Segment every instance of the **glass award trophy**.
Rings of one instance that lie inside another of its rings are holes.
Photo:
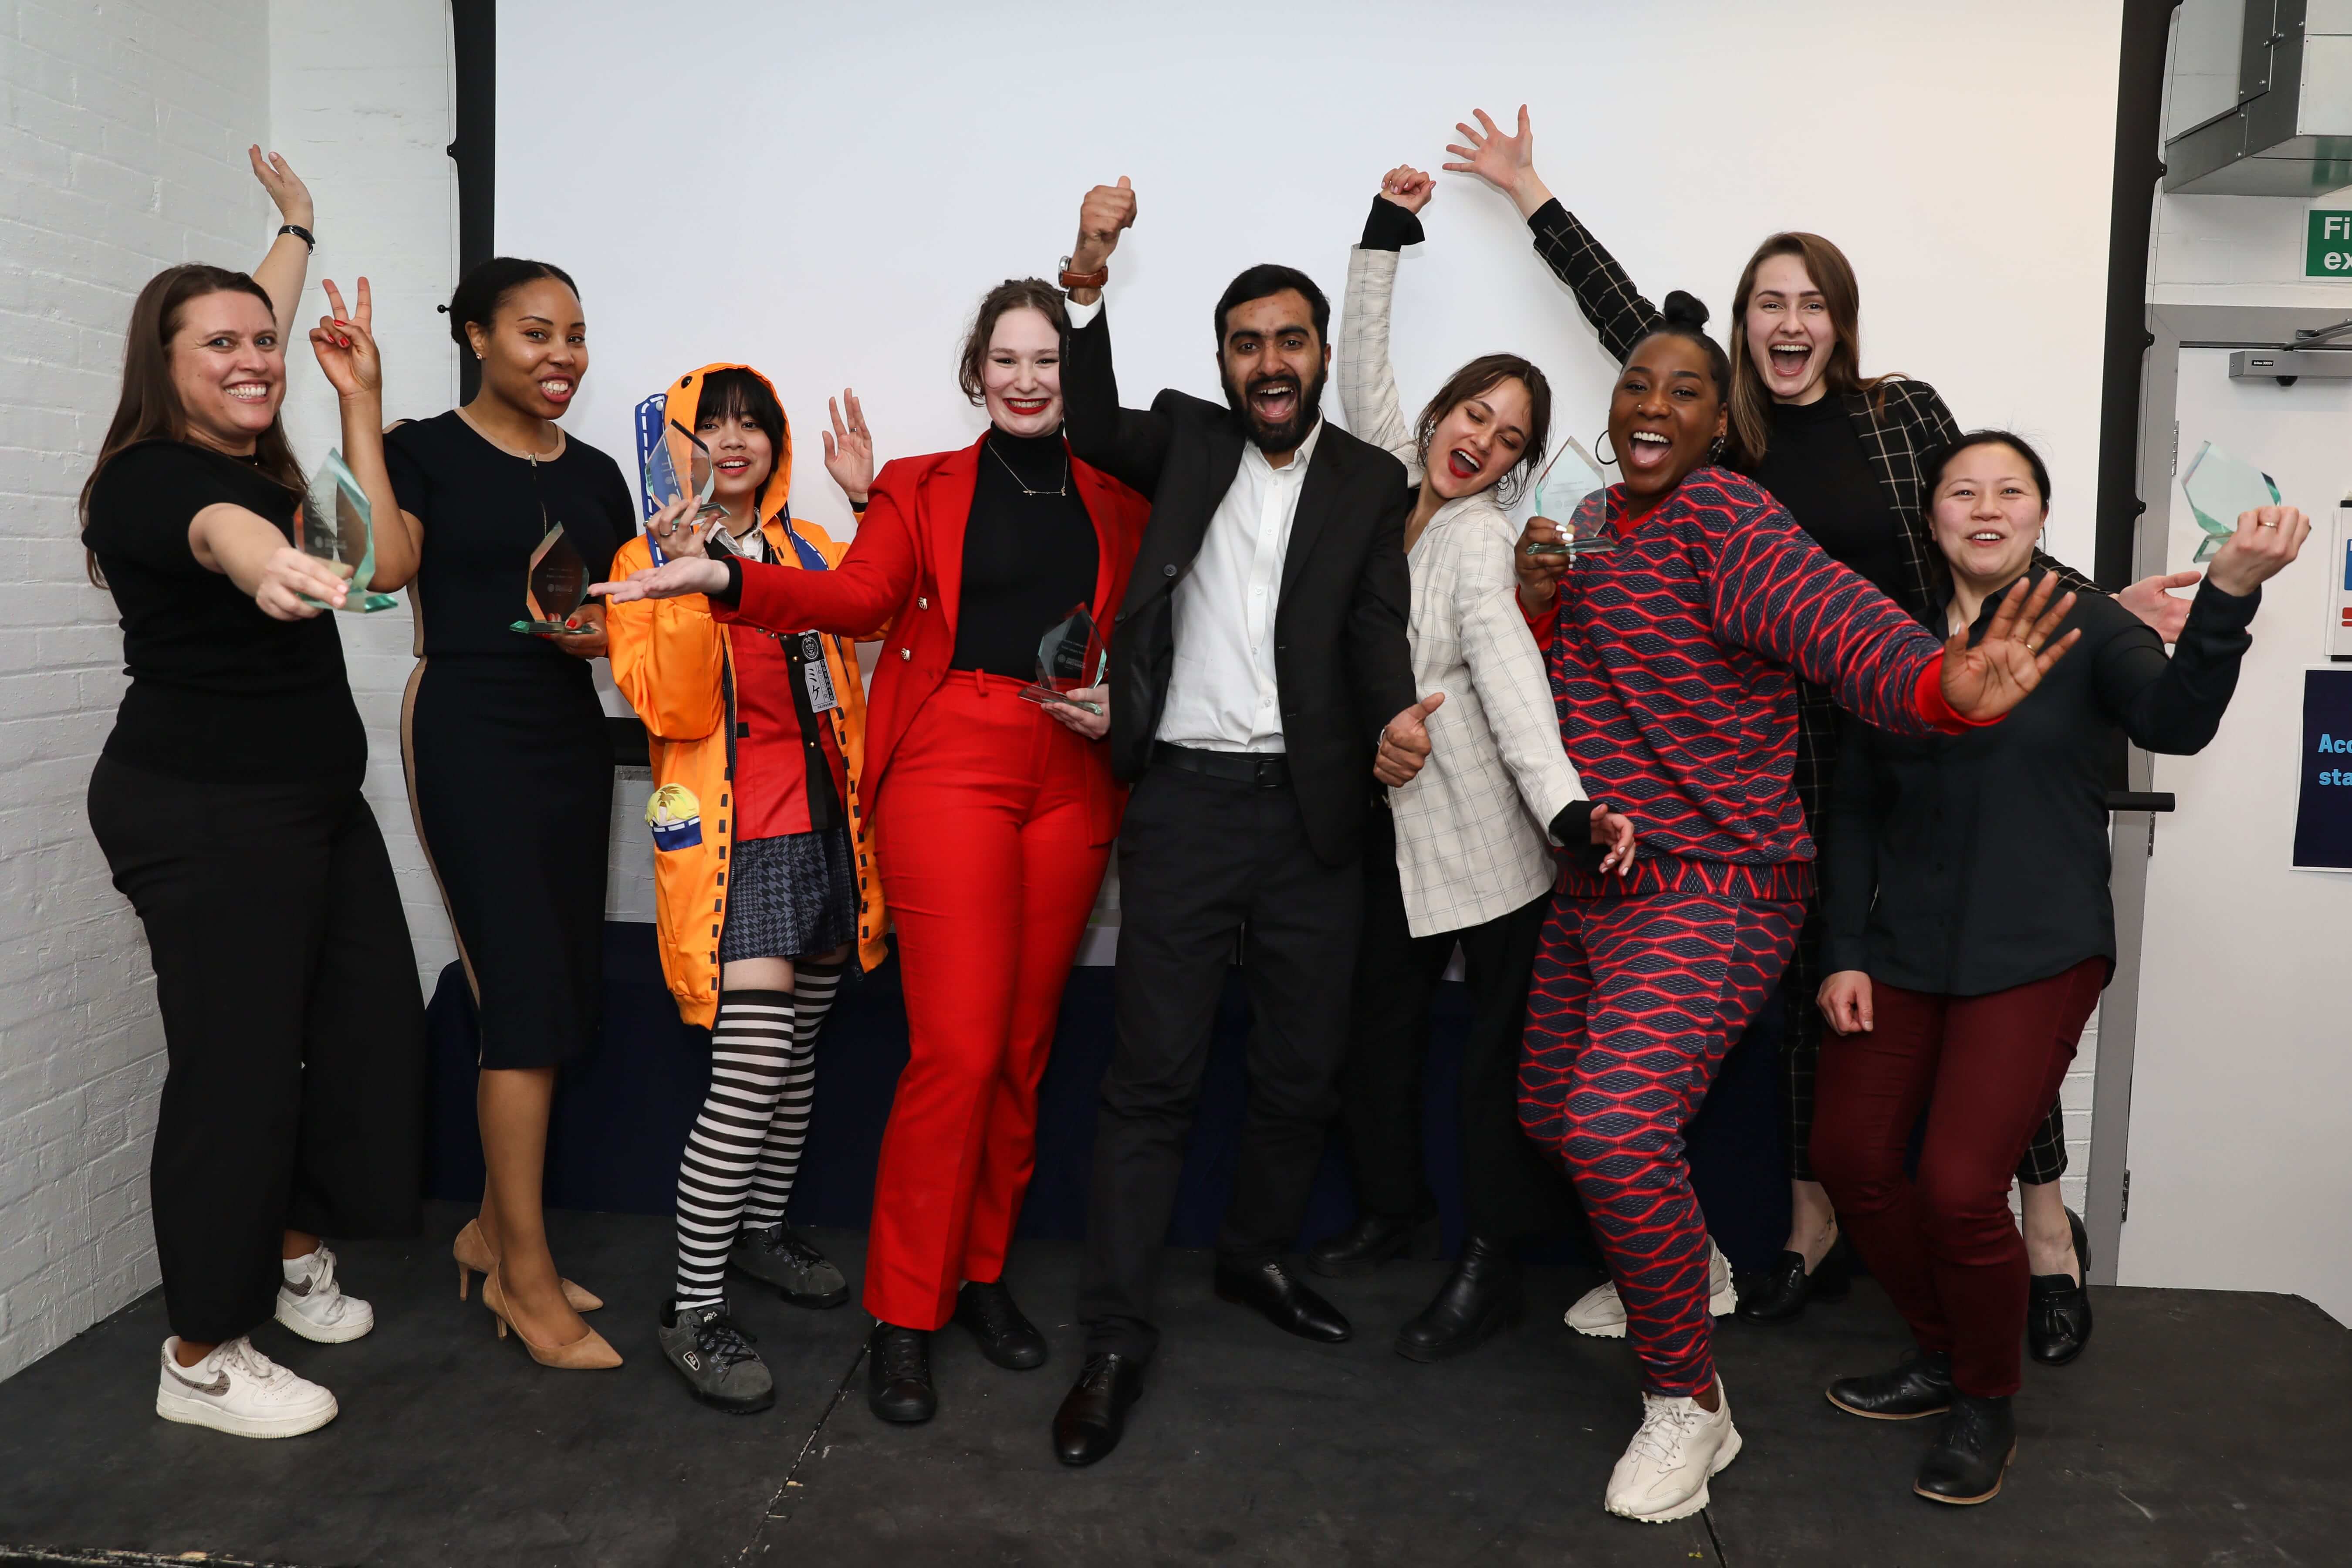
[[[341,608],[349,613],[372,613],[394,607],[397,601],[389,595],[369,591],[363,586],[375,574],[371,504],[337,450],[331,448],[313,478],[298,510],[295,524],[297,547],[306,554],[322,561],[353,584]],[[307,603],[322,604],[303,595]]]
[[[1524,548],[1529,556],[1566,556],[1571,563],[1580,554],[1596,554],[1616,550],[1619,542],[1605,530],[1605,509],[1598,500],[1606,494],[1606,483],[1595,460],[1576,440],[1569,437],[1538,477],[1534,490],[1534,514],[1550,521],[1562,536],[1561,542],[1532,541]]]
[[[646,492],[656,510],[665,508],[691,493],[698,505],[691,521],[698,526],[729,514],[726,508],[714,502],[715,462],[706,444],[677,422],[669,421],[663,437],[653,444],[646,463],[644,479]],[[669,436],[680,437],[688,448],[688,467],[684,476],[679,473]]]
[[[2209,441],[2202,444],[2182,478],[2181,484],[2198,524],[2205,536],[2191,558],[2196,563],[2210,561],[2235,531],[2237,520],[2245,511],[2281,504],[2281,493],[2272,478]]]
[[[1099,716],[1103,710],[1098,703],[1072,698],[1069,693],[1101,683],[1108,665],[1107,647],[1086,605],[1075,606],[1069,616],[1048,629],[1039,644],[1036,680],[1020,691],[1020,697],[1041,703],[1063,702]]]
[[[571,620],[585,601],[589,574],[583,559],[571,543],[562,523],[552,526],[532,552],[527,574],[525,601],[530,616],[512,624],[510,630],[531,635],[592,635],[596,628],[571,624]]]

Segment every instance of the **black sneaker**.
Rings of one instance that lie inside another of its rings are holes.
[[[867,1404],[877,1418],[894,1424],[919,1424],[929,1420],[936,1414],[937,1399],[929,1360],[929,1333],[877,1321],[870,1338],[867,1352]]]
[[[741,1228],[730,1253],[730,1264],[740,1272],[778,1288],[786,1303],[808,1309],[830,1309],[847,1303],[850,1291],[842,1271],[806,1239],[784,1225]]]
[[[1049,1352],[1045,1337],[1018,1308],[1003,1281],[964,1283],[960,1290],[953,1320],[966,1327],[974,1336],[984,1356],[994,1364],[1011,1370],[1032,1370],[1045,1363]]]
[[[753,1413],[770,1408],[775,1400],[772,1375],[751,1346],[753,1336],[732,1322],[724,1303],[709,1308],[679,1308],[673,1298],[661,1314],[656,1333],[666,1357],[686,1380],[696,1400],[736,1415]]]

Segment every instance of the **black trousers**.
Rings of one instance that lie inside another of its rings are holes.
[[[1358,864],[1327,865],[1309,849],[1297,802],[1288,788],[1267,789],[1155,765],[1134,789],[1118,841],[1121,921],[1115,985],[1115,1050],[1101,1088],[1078,1309],[1090,1352],[1115,1351],[1148,1358],[1159,1341],[1152,1319],[1157,1279],[1226,971],[1240,938],[1253,1025],[1247,1048],[1248,1099],[1232,1198],[1216,1243],[1220,1259],[1245,1266],[1280,1256],[1297,1236],[1337,1100],[1335,1078],[1345,1042],[1346,1006],[1360,922],[1361,873]]]
[[[168,1319],[181,1338],[212,1343],[244,1335],[273,1315],[285,1228],[352,1238],[419,1231],[425,1064],[423,1003],[398,889],[378,827],[357,787],[213,781],[162,775],[100,758],[89,788],[89,817],[119,888],[142,919],[150,946],[168,1056],[151,1166],[153,1218]]]
[[[1389,811],[1375,809],[1364,840],[1362,925],[1357,955],[1350,1037],[1339,1080],[1343,1120],[1360,1205],[1368,1212],[1414,1220],[1435,1213],[1423,1153],[1423,1086],[1436,987],[1458,942],[1474,1010],[1459,1075],[1459,1123],[1465,1212],[1469,1233],[1508,1243],[1564,1224],[1577,1210],[1564,1179],[1521,1131],[1518,1110],[1518,1065],[1532,968],[1549,894],[1475,927],[1418,938],[1410,933],[1394,849],[1394,825]]]

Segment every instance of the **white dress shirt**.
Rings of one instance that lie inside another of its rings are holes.
[[[1234,479],[1213,516],[1197,555],[1172,592],[1174,662],[1156,740],[1195,749],[1225,752],[1282,752],[1286,750],[1273,642],[1284,564],[1300,490],[1324,424],[1319,418],[1284,468],[1275,468],[1255,443],[1247,443]],[[1090,323],[1102,306],[1067,306],[1073,329]]]

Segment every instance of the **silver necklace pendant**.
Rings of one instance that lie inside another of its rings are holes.
[[[992,442],[988,447],[1024,495],[1031,497],[1049,496],[1066,499],[1069,492],[1070,472],[1066,453],[1066,467],[1065,477],[1059,488],[1052,490],[1033,489],[1028,487],[1017,471]]]

